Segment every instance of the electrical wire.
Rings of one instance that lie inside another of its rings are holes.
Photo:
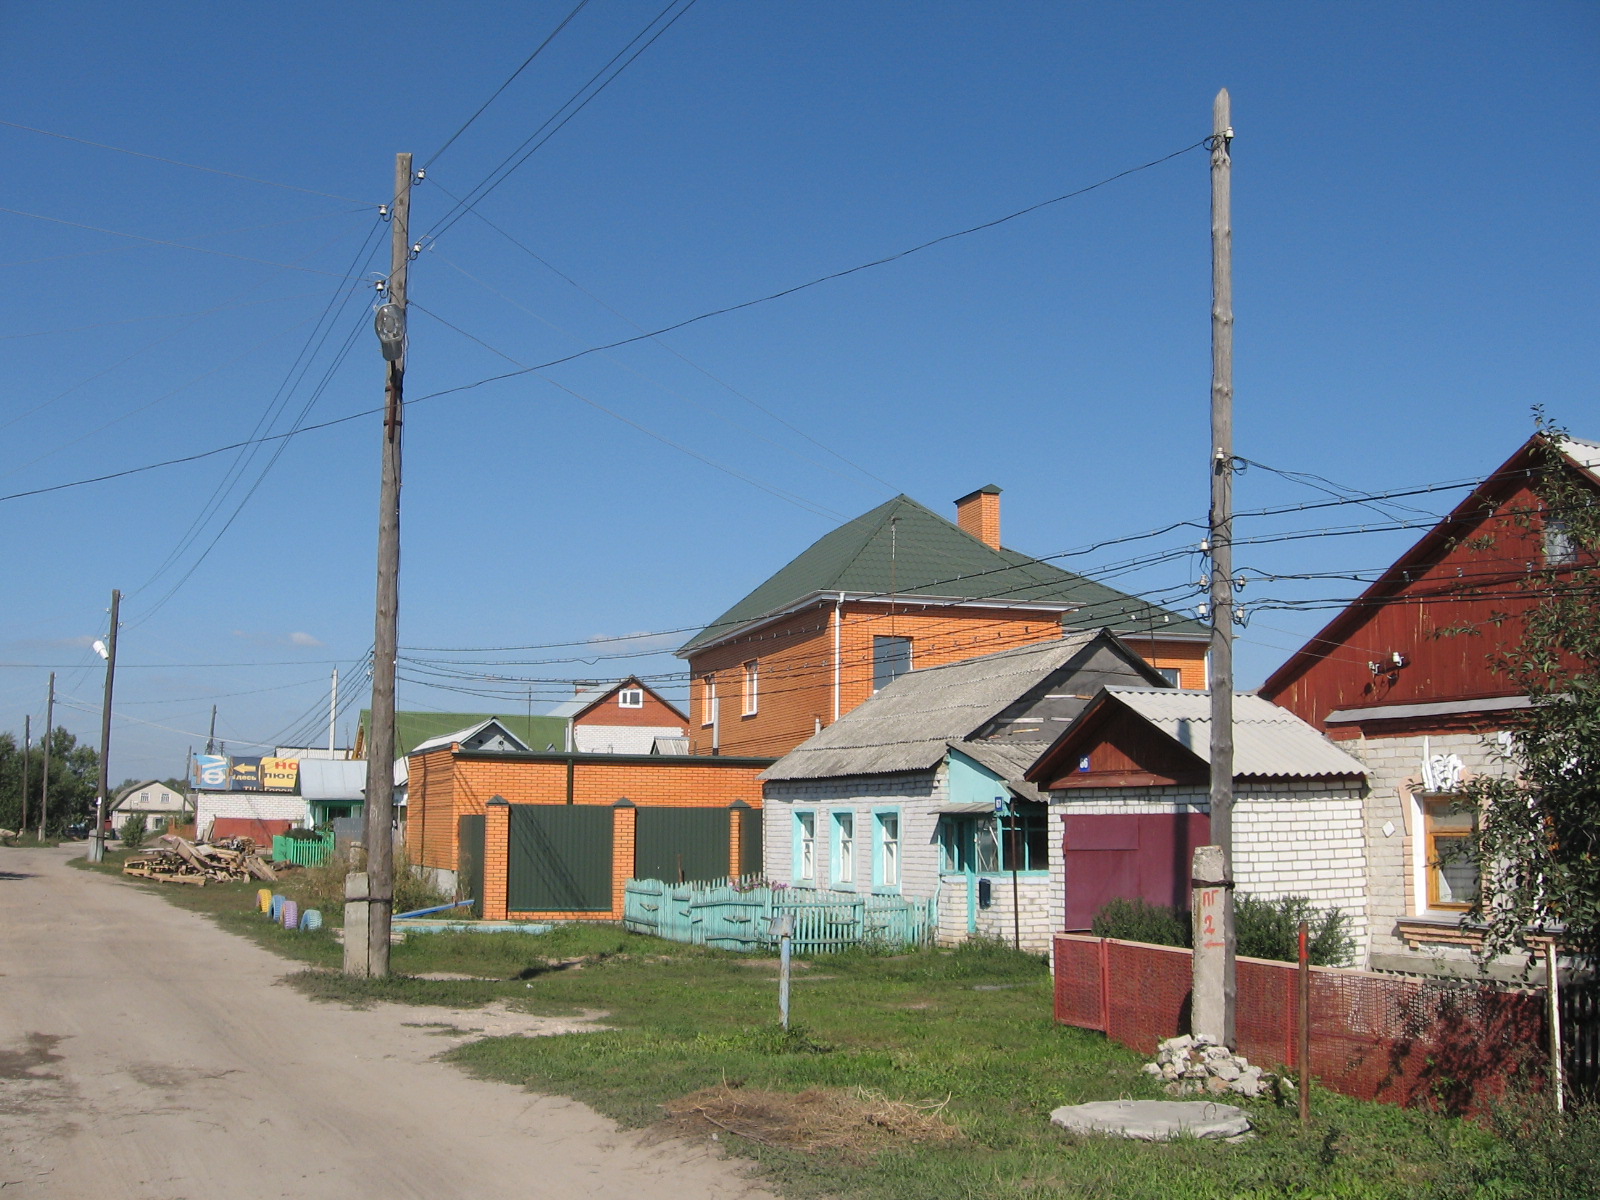
[[[14,122],[0,120],[0,125],[11,128],[61,140],[197,171],[262,185],[370,207],[374,206],[352,198],[295,185],[282,183],[133,150],[70,135],[29,126]]]

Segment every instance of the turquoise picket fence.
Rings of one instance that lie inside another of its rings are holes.
[[[770,932],[774,918],[788,914],[793,920],[792,952],[799,954],[830,953],[861,945],[910,946],[932,943],[936,929],[936,904],[930,900],[770,886],[749,879],[706,883],[678,884],[636,879],[626,884],[624,925],[627,929],[676,941],[738,951],[769,949],[776,944]]]
[[[272,849],[273,861],[287,861],[303,866],[313,866],[321,864],[334,851],[335,841],[333,834],[329,833],[316,840],[274,835]]]

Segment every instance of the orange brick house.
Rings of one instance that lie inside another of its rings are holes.
[[[711,879],[758,870],[761,862],[760,775],[772,759],[476,750],[457,742],[420,750],[409,758],[409,814],[405,839],[410,859],[438,884],[478,899],[485,918],[621,920],[624,888],[629,878]]]
[[[689,731],[692,754],[782,756],[862,703],[881,686],[908,670],[963,660],[1062,637],[1064,631],[1109,629],[1179,687],[1205,688],[1208,631],[1191,619],[1000,545],[1000,488],[990,484],[956,501],[957,521],[952,523],[903,494],[827,534],[739,601],[676,652],[690,664],[691,700]]]

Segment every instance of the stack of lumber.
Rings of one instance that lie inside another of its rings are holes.
[[[250,838],[225,838],[213,843],[194,843],[169,834],[159,839],[161,845],[130,855],[123,865],[123,874],[163,881],[203,885],[209,880],[255,879],[272,882],[278,879],[276,872],[258,853]]]

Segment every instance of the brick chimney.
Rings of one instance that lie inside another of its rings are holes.
[[[956,500],[957,523],[961,529],[977,538],[993,549],[1000,549],[1000,487],[990,484]]]

